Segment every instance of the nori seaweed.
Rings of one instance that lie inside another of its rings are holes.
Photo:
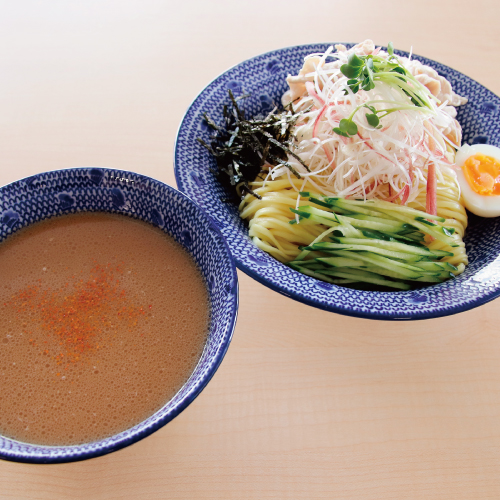
[[[223,123],[219,126],[205,112],[204,117],[207,124],[213,131],[210,145],[198,137],[198,142],[206,148],[216,158],[218,169],[214,172],[221,184],[231,196],[231,201],[238,202],[240,198],[236,189],[239,184],[242,195],[249,193],[260,199],[259,195],[253,192],[248,183],[253,181],[261,174],[265,172],[262,167],[267,163],[274,165],[280,164],[289,168],[293,175],[300,178],[300,174],[288,163],[288,155],[293,156],[309,171],[308,167],[302,161],[292,150],[294,137],[292,133],[293,128],[300,114],[296,114],[291,106],[278,112],[277,107],[264,118],[246,118],[244,112],[238,104],[238,100],[248,97],[246,94],[236,99],[229,89],[230,106],[223,105]]]

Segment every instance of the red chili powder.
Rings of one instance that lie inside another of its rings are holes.
[[[115,330],[132,329],[145,313],[144,307],[136,304],[121,286],[119,276],[123,274],[122,266],[102,265],[95,263],[87,280],[75,276],[59,290],[43,289],[40,280],[38,285],[27,287],[14,295],[6,306],[14,307],[18,313],[31,313],[32,320],[48,338],[43,342],[51,345],[42,350],[59,364],[77,363],[90,351],[96,352],[105,342],[110,341],[110,333]],[[24,333],[29,335],[28,324],[24,323]],[[29,342],[36,346],[35,341],[30,337]]]

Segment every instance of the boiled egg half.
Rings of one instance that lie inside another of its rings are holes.
[[[496,217],[500,215],[500,148],[491,145],[480,144],[471,146],[465,145],[458,150],[455,158],[455,162],[457,167],[457,175],[461,190],[462,201],[467,209],[471,212],[482,217]]]

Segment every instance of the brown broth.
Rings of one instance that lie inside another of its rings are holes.
[[[94,441],[120,432],[140,422],[163,406],[185,383],[197,364],[206,341],[210,314],[208,293],[202,276],[190,255],[174,240],[152,225],[123,216],[103,213],[81,213],[52,218],[23,229],[0,244],[0,434],[24,442],[47,445],[69,445]]]

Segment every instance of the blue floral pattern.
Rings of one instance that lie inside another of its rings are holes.
[[[241,81],[233,80],[226,83],[226,89],[231,91],[234,95],[242,93],[243,89],[243,85]]]
[[[265,65],[265,69],[272,74],[276,74],[280,72],[284,71],[284,67],[280,59],[276,58],[272,58],[267,61]]]
[[[274,107],[275,105],[274,101],[269,95],[264,93],[264,94],[259,95],[259,99],[261,103],[262,113],[266,113],[271,111]]]
[[[476,135],[470,142],[471,145],[480,144],[489,144],[489,137],[484,135]]]
[[[481,105],[479,110],[483,113],[487,114],[491,114],[495,113],[498,109],[498,105],[494,102],[488,101],[484,101]]]

